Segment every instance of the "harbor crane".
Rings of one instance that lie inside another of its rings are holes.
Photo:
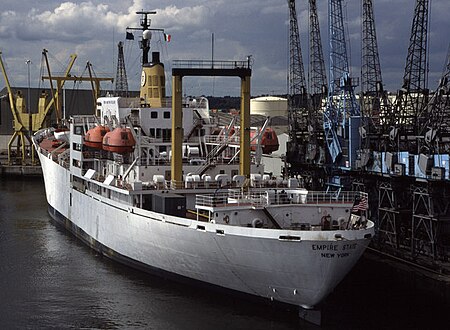
[[[376,33],[373,0],[362,0],[362,21],[361,54],[361,91],[360,98],[361,114],[364,119],[363,126],[359,129],[362,131],[361,138],[361,147],[358,158],[356,168],[367,168],[368,164],[373,158],[372,151],[383,148],[382,134],[384,130],[385,120],[382,118],[391,112],[387,91],[384,90],[383,85]]]
[[[309,120],[308,130],[310,137],[307,145],[306,162],[318,165],[323,165],[325,158],[325,151],[323,137],[323,110],[325,103],[327,92],[327,80],[322,45],[316,0],[309,0],[309,80],[310,102],[308,106]]]
[[[305,163],[305,147],[308,136],[308,99],[306,82],[300,40],[296,9],[295,4],[295,0],[288,0],[289,12],[289,56],[290,60],[289,65],[288,90],[288,108],[289,140],[287,146],[286,160],[293,168],[297,168],[299,164]]]
[[[413,153],[417,152],[417,140],[408,137],[418,136],[419,131],[428,116],[425,106],[428,102],[429,93],[428,86],[428,61],[427,57],[428,33],[428,14],[429,0],[417,0],[416,2],[405,68],[402,87],[398,92],[395,109],[391,112],[389,137],[393,150],[407,151]]]
[[[30,125],[31,117],[26,109],[25,100],[20,90],[15,94],[13,93],[5,67],[2,57],[2,52],[0,52],[0,65],[5,82],[6,87],[8,91],[8,96],[12,114],[14,119],[13,124],[14,132],[8,143],[8,164],[11,164],[12,146],[17,141],[17,152],[20,150],[22,164],[25,162],[27,143],[29,148],[32,149],[32,142],[31,142],[29,129]]]
[[[12,151],[14,142],[16,142],[17,153],[22,164],[26,163],[27,150],[29,148],[33,164],[34,162],[34,150],[31,141],[31,134],[36,131],[42,128],[51,111],[58,99],[57,96],[53,95],[53,87],[52,90],[52,98],[50,102],[47,101],[47,94],[43,92],[39,98],[37,113],[30,113],[26,111],[26,105],[25,100],[21,92],[19,91],[15,94],[13,93],[0,52],[0,65],[8,92],[11,110],[14,121],[13,126],[14,132],[8,144],[8,164],[12,164]],[[70,55],[70,61],[65,73],[66,78],[69,74],[71,69],[76,58],[75,54]],[[47,56],[47,50],[43,49],[43,55],[46,60],[48,71],[50,73]]]
[[[333,167],[344,170],[348,170],[354,167],[356,162],[356,152],[360,146],[360,136],[359,129],[361,121],[360,109],[355,96],[354,89],[358,84],[358,79],[353,79],[350,74],[348,59],[343,16],[342,5],[342,0],[329,0],[328,5],[329,9],[329,58],[330,62],[329,73],[329,83],[327,104],[323,119],[323,124],[325,136],[325,140],[331,159],[331,163]]]
[[[289,120],[289,131],[290,139],[287,146],[286,160],[289,165],[287,173],[291,176],[301,175],[304,185],[312,189],[322,187],[324,172],[318,168],[325,162],[325,152],[323,140],[322,117],[327,85],[317,10],[316,0],[309,0],[309,19],[310,31],[309,47],[310,51],[309,58],[309,69],[308,76],[311,95],[307,90],[301,50],[297,17],[295,6],[295,1],[288,1],[290,13],[290,37],[289,41],[290,49],[289,80],[288,110]]]
[[[310,0],[310,33],[309,94],[304,103],[306,109],[296,112],[290,112],[290,142],[286,159],[290,176],[300,174],[303,179],[309,176],[315,184],[326,183],[327,189],[334,190],[336,197],[343,187],[367,192],[369,196],[369,211],[376,224],[377,234],[372,243],[373,248],[402,259],[450,275],[450,266],[448,262],[450,247],[450,96],[450,47],[448,51],[442,76],[434,93],[428,90],[428,56],[429,0],[416,0],[415,4],[405,68],[401,87],[396,95],[390,95],[384,90],[376,34],[373,0],[361,0],[361,95],[357,103],[354,90],[360,82],[351,76],[347,52],[342,0],[328,0],[329,60],[328,85],[325,75],[321,74],[320,45],[315,38],[319,36],[315,1]],[[313,148],[320,148],[321,142],[327,153],[323,165],[318,158],[311,157]],[[323,114],[322,128],[317,129],[312,113]],[[299,39],[291,33],[296,31],[294,25],[291,32],[290,47],[291,53]],[[294,2],[289,2],[291,12],[291,24],[296,22]],[[302,126],[296,123],[292,114],[303,114]],[[307,125],[307,133],[299,133],[296,129]],[[293,82],[290,74],[290,86],[303,86]],[[296,67],[291,57],[290,72]],[[326,95],[325,103],[320,95],[325,89]],[[289,88],[290,95],[296,95],[296,90]],[[322,88],[324,80],[329,88]]]

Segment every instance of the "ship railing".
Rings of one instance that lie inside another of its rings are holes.
[[[201,208],[204,207],[209,208],[235,206],[246,206],[258,208],[262,208],[271,205],[304,204],[312,205],[337,204],[354,204],[355,200],[367,198],[367,194],[362,192],[354,192],[350,191],[342,192],[336,197],[334,194],[320,191],[308,191],[304,189],[274,189],[258,191],[243,192],[242,189],[229,189],[227,193],[205,194],[196,196],[196,206]]]
[[[196,206],[197,208],[202,207],[209,207],[211,208],[221,206],[225,206],[229,204],[228,201],[228,194],[226,193],[219,193],[217,194],[213,194],[197,195],[196,198]]]
[[[174,190],[187,189],[217,189],[222,188],[223,184],[222,182],[216,181],[179,181],[171,180],[168,185],[170,189]],[[229,183],[226,188],[230,187]],[[231,187],[235,187],[234,183]]]
[[[205,143],[214,144],[219,144],[226,141],[229,144],[239,144],[240,142],[240,138],[238,134],[236,134],[226,137],[226,136],[222,134],[217,134],[219,135],[205,135],[204,138]]]

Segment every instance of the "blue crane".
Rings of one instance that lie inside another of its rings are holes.
[[[329,80],[328,97],[326,109],[324,113],[324,120],[323,124],[326,144],[331,157],[332,165],[344,169],[350,169],[354,166],[356,159],[357,151],[360,145],[360,136],[359,129],[361,120],[360,113],[360,109],[355,96],[354,89],[357,85],[357,80],[351,78],[348,61],[343,17],[342,4],[342,0],[329,0],[328,4],[329,16],[329,58],[330,62],[329,71]]]

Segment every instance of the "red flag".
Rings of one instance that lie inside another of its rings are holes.
[[[171,38],[171,35],[169,34],[164,34],[164,40],[168,42],[170,42]]]

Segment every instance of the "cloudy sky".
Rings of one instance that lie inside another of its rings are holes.
[[[87,61],[91,61],[97,76],[107,75],[115,77],[117,57],[117,42],[124,39],[126,26],[139,26],[139,17],[134,12],[141,10],[156,10],[158,15],[152,16],[152,28],[163,28],[172,37],[170,43],[163,42],[162,35],[154,34],[152,41],[152,48],[161,52],[168,74],[171,70],[170,61],[174,59],[211,59],[211,34],[215,36],[214,59],[243,60],[248,54],[253,56],[252,95],[287,93],[288,50],[288,37],[289,15],[287,1],[279,0],[167,0],[146,0],[75,1],[63,2],[51,0],[2,0],[2,10],[0,14],[0,46],[12,86],[27,86],[27,67],[26,60],[30,59],[31,85],[35,87],[49,86],[40,81],[42,48],[48,49],[53,74],[64,71],[71,53],[76,53],[78,57],[72,72],[79,75],[83,73]],[[414,0],[374,0],[376,25],[383,79],[386,89],[395,91],[400,88],[404,70],[415,2]],[[431,4],[429,51],[430,66],[429,87],[434,88],[442,72],[450,40],[449,0],[430,0]],[[185,95],[239,95],[239,78],[184,78]],[[361,0],[343,0],[350,43],[350,61],[353,76],[360,76],[360,29]],[[139,59],[140,55],[137,41],[125,41],[125,56],[130,89],[138,89],[140,73]],[[308,0],[297,0],[296,4],[305,66],[307,71],[308,47]],[[328,57],[327,0],[317,0],[321,26],[324,55]],[[112,84],[104,84],[103,89],[111,89]],[[0,77],[0,87],[5,84]],[[72,83],[65,86],[74,89]],[[78,88],[90,88],[86,85]]]

